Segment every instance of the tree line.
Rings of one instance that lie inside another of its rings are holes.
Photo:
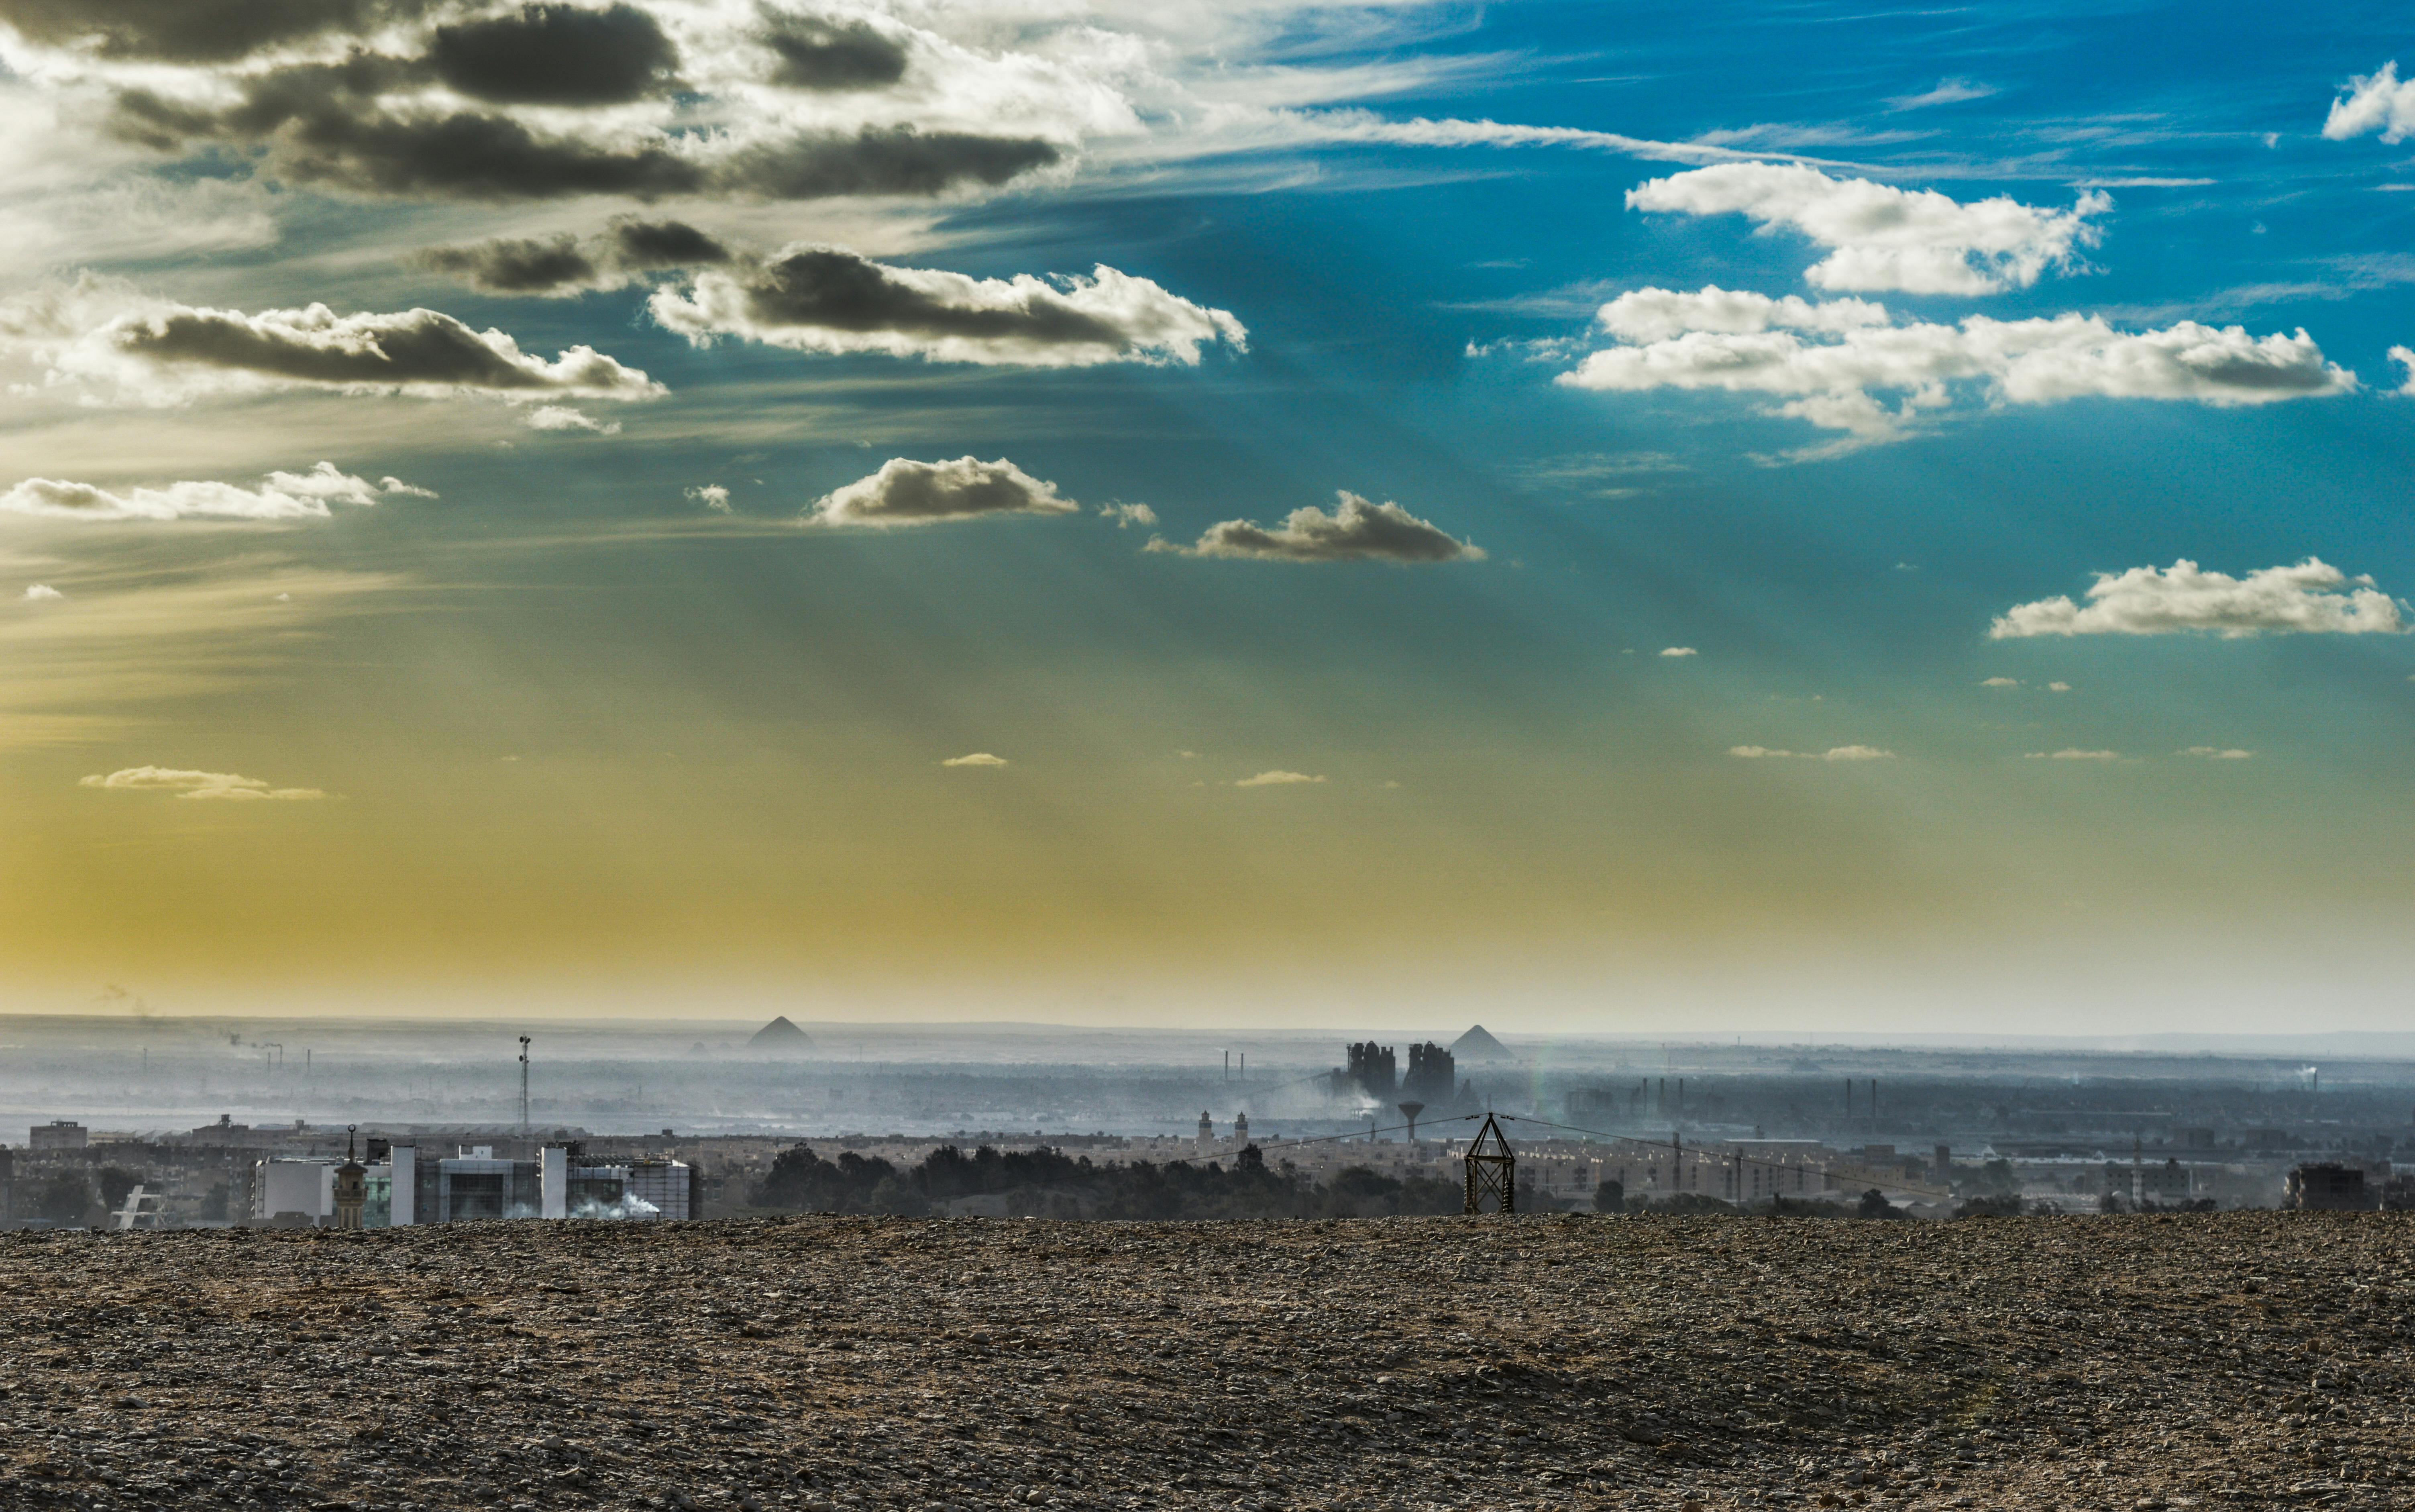
[[[830,1160],[802,1143],[779,1154],[747,1195],[757,1208],[908,1216],[944,1214],[965,1198],[1003,1198],[1015,1215],[1139,1220],[1372,1217],[1456,1213],[1463,1203],[1460,1184],[1426,1176],[1391,1177],[1366,1166],[1349,1166],[1321,1183],[1284,1161],[1270,1165],[1257,1145],[1247,1146],[1230,1160],[1102,1163],[1050,1148],[1003,1151],[985,1145],[969,1152],[946,1145],[910,1167],[845,1150]]]

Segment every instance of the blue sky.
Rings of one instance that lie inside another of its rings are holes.
[[[1284,1017],[1357,997],[1499,996],[1501,1021],[1623,1029],[1664,1022],[2256,1026],[2287,1012],[2376,1023],[2403,1008],[2415,576],[2407,494],[2415,278],[2415,94],[2385,69],[2415,38],[2381,7],[1224,6],[577,4],[380,0],[244,46],[163,31],[143,6],[0,0],[10,156],[0,163],[0,534],[2,951],[27,1006],[70,1004],[128,977],[161,999],[479,1007],[535,981],[588,1007],[802,1002],[900,1013]],[[555,40],[582,26],[607,41],[606,77],[566,74]],[[630,225],[695,238],[679,257],[631,251]],[[2327,970],[2363,986],[2314,1007],[2299,996]],[[509,77],[452,62],[491,44]]]

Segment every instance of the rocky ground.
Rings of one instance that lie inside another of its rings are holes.
[[[820,1219],[681,1225],[512,1222],[347,1235],[267,1231],[0,1235],[0,1506],[165,1507],[1250,1508],[1942,1506],[2412,1505],[2408,1302],[2415,1301],[2415,1220],[2386,1215],[2246,1214],[1914,1222],[1583,1217],[1177,1225]]]

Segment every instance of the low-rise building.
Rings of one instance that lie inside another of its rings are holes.
[[[33,1127],[29,1130],[28,1148],[35,1152],[80,1150],[88,1147],[89,1136],[84,1126],[73,1120],[54,1120],[46,1125]]]

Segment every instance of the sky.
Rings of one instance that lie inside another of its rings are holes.
[[[0,0],[0,1009],[552,1013],[1298,1025],[1370,1014],[1620,1034],[1801,1025],[1933,1032],[2392,1027],[2410,1004],[2415,547],[2415,30],[2387,7],[1392,4],[662,0]]]

